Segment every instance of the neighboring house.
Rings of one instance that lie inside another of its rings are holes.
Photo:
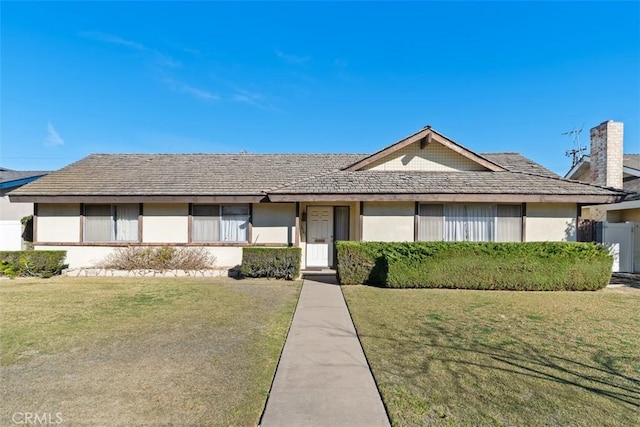
[[[34,181],[48,173],[44,171],[16,171],[0,167],[0,250],[21,250],[23,245],[22,238],[22,228],[21,219],[25,217],[33,214],[33,203],[29,202],[17,203],[10,203],[8,192]]]
[[[582,210],[582,217],[590,220],[604,222],[602,236],[598,236],[606,243],[617,244],[618,257],[613,270],[625,272],[640,272],[640,154],[623,154],[624,135],[623,130],[623,123],[609,120],[591,129],[590,134],[590,155],[584,156],[572,168],[565,177],[569,179],[592,183],[608,187],[619,188],[636,193],[629,195],[619,203],[585,206]]]
[[[617,202],[626,195],[623,191],[567,180],[516,153],[477,154],[427,126],[412,135],[371,155],[343,154],[209,154],[92,155],[13,192],[11,201],[35,203],[36,249],[67,249],[70,267],[92,266],[116,247],[132,245],[166,245],[206,247],[217,257],[219,267],[230,267],[241,263],[243,245],[301,246],[303,268],[334,266],[334,241],[339,240],[389,241],[438,240],[457,241],[574,241],[580,205]]]

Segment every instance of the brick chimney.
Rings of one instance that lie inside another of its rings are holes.
[[[595,184],[618,188],[623,188],[623,123],[609,120],[595,127],[590,130],[590,139],[591,143],[590,160],[591,182]]]

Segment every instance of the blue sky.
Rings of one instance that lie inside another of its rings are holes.
[[[561,133],[584,126],[580,141],[588,147],[588,129],[609,118],[625,122],[625,152],[640,152],[640,2],[317,2],[313,3],[123,2],[1,2],[0,165],[15,169],[58,169],[91,153],[162,152],[375,152],[428,124],[476,152],[517,151],[563,175],[571,165],[564,151],[574,147],[571,138]]]

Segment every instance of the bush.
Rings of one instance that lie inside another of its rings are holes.
[[[123,270],[156,270],[160,271],[169,270],[204,270],[211,269],[215,266],[216,258],[212,255],[205,248],[199,247],[172,247],[168,246],[154,247],[148,247],[131,246],[118,249],[111,253],[102,261],[96,266],[100,268]]]
[[[66,256],[66,251],[39,251],[29,250],[27,251],[0,251],[0,275],[5,275],[11,277],[19,276],[28,277],[37,277],[48,278],[52,276],[60,274],[63,269],[67,267],[64,263]]]
[[[292,280],[299,276],[300,270],[301,248],[277,248],[255,247],[243,247],[243,254],[242,263],[240,271],[243,276],[252,278],[261,277]]]
[[[613,258],[604,247],[590,243],[548,242],[508,243],[478,242],[417,242],[395,243],[367,242],[338,242],[338,279],[341,284],[366,284],[394,288],[441,288],[519,290],[596,290],[605,287],[609,282]]]

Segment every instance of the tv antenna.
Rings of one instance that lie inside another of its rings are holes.
[[[586,150],[586,147],[583,147],[580,143],[580,134],[584,127],[584,122],[580,129],[574,128],[571,130],[563,133],[560,135],[567,135],[571,137],[574,145],[574,148],[565,151],[565,156],[572,158],[572,167],[576,165],[583,155]]]

